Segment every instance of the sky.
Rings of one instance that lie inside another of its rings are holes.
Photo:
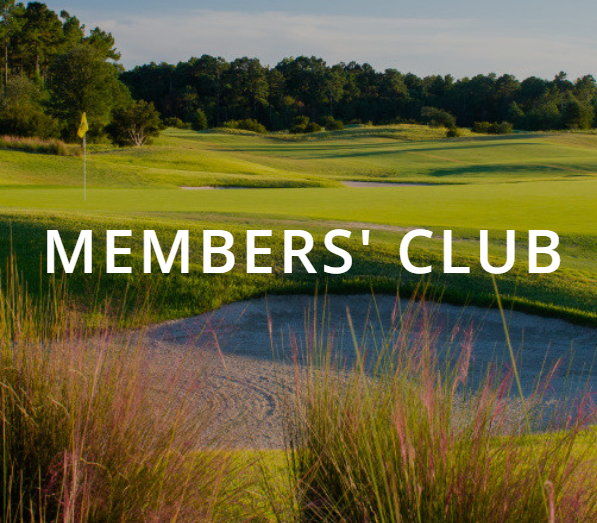
[[[321,57],[330,64],[349,61],[367,62],[379,70],[391,68],[420,75],[435,74],[451,74],[458,78],[482,73],[513,74],[520,78],[535,75],[550,79],[563,69],[572,79],[587,74],[597,75],[597,2],[593,0],[341,0],[101,0],[53,0],[45,2],[56,11],[65,9],[91,28],[97,26],[113,33],[122,56],[122,63],[128,68],[153,61],[176,63],[205,53],[231,59],[243,56],[258,57],[266,64],[274,65],[285,57],[304,55]]]

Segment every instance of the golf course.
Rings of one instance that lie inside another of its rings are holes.
[[[317,287],[334,292],[378,292],[408,296],[423,286],[435,296],[456,304],[492,305],[495,298],[491,279],[479,266],[479,229],[489,229],[491,261],[497,266],[504,264],[506,229],[517,230],[516,266],[497,280],[504,303],[520,310],[591,324],[597,324],[597,257],[597,135],[590,132],[548,133],[520,133],[504,136],[467,135],[448,140],[443,130],[417,124],[379,127],[355,126],[339,131],[300,136],[274,133],[267,135],[231,130],[199,132],[169,129],[152,145],[135,149],[119,149],[103,145],[91,146],[87,158],[87,199],[83,200],[83,159],[79,156],[59,156],[0,150],[0,200],[3,253],[13,249],[20,267],[34,282],[44,278],[39,267],[45,252],[45,231],[50,228],[59,230],[71,250],[81,229],[93,229],[96,238],[104,238],[106,229],[131,229],[132,264],[142,264],[142,229],[156,229],[164,246],[180,228],[192,231],[191,261],[195,268],[189,275],[172,274],[156,283],[154,300],[168,300],[169,307],[155,306],[155,319],[175,318],[206,312],[226,302],[273,293],[314,292]],[[344,276],[311,275],[297,269],[293,275],[281,275],[283,229],[307,229],[317,238],[312,260],[321,267],[330,255],[323,250],[322,238],[331,228],[346,228],[354,234],[345,244],[354,257],[354,267]],[[235,230],[237,268],[220,278],[200,274],[201,254],[200,245],[202,229]],[[553,274],[529,275],[527,269],[527,236],[530,229],[555,231],[560,237],[561,267]],[[243,269],[245,250],[243,231],[247,229],[273,229],[273,275],[247,275]],[[398,254],[400,239],[411,228],[428,228],[434,232],[434,239],[417,239],[411,246],[412,261],[435,269],[425,280],[401,270]],[[119,296],[124,288],[143,288],[151,277],[134,270],[131,276],[103,276],[99,289],[103,295]],[[442,274],[443,229],[453,229],[455,264],[471,266],[471,275]],[[96,277],[83,274],[79,268],[68,284],[88,307]],[[371,230],[371,245],[365,248],[358,239],[362,229]],[[96,274],[102,271],[103,257],[95,253]],[[94,248],[106,249],[98,239]]]
[[[597,4],[500,2],[281,1],[11,0],[0,0],[0,523],[597,523],[597,77],[594,57]]]
[[[595,490],[583,490],[595,473],[591,402],[597,319],[597,135],[592,132],[517,133],[501,137],[464,132],[460,138],[446,138],[445,129],[421,125],[362,126],[301,136],[220,129],[197,131],[167,128],[153,144],[132,149],[91,143],[85,157],[72,148],[62,155],[0,149],[0,252],[3,262],[0,295],[0,329],[9,415],[3,423],[12,446],[36,453],[23,486],[37,493],[39,467],[54,471],[57,449],[69,448],[59,467],[81,467],[82,472],[66,470],[60,480],[72,488],[60,503],[49,495],[30,510],[55,510],[49,521],[145,521],[148,514],[171,514],[163,521],[464,521],[462,514],[480,514],[489,521],[573,521],[566,498],[582,499],[582,521],[589,522],[597,510]],[[93,272],[85,273],[81,259],[71,275],[45,273],[47,230],[58,230],[70,256],[82,230],[93,230]],[[166,253],[179,230],[190,230],[190,271],[183,274],[179,257],[169,274],[144,274],[144,230],[154,230]],[[235,267],[226,274],[203,274],[202,231],[216,229],[234,234]],[[528,235],[531,229],[557,232],[561,266],[550,274],[529,274]],[[308,230],[316,241],[309,258],[317,274],[296,263],[293,273],[284,272],[284,230]],[[506,230],[516,230],[516,262],[512,270],[493,279],[479,264],[479,230],[489,229],[489,261],[497,268],[506,262]],[[339,263],[324,246],[323,238],[332,228],[352,231],[337,244],[352,254],[353,267],[343,275],[324,274],[323,265]],[[273,267],[272,274],[247,274],[247,233],[248,229],[272,231],[272,237],[259,240],[272,251],[258,263]],[[132,250],[118,262],[133,268],[130,274],[106,274],[107,230],[132,230],[117,243]],[[415,228],[430,229],[434,237],[412,240],[410,262],[434,269],[421,277],[402,269],[399,248],[403,235]],[[444,274],[444,230],[453,230],[453,265],[470,267],[470,274]],[[87,516],[65,520],[70,502],[89,506]],[[19,507],[19,494],[8,491],[6,514]],[[414,501],[412,489],[422,489],[428,496]],[[368,246],[360,238],[363,230],[371,231]],[[77,480],[90,488],[76,490]]]

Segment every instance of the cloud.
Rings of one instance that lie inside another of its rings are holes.
[[[497,32],[479,21],[470,19],[398,18],[298,15],[276,12],[250,13],[235,11],[195,10],[187,13],[166,16],[150,15],[129,15],[118,19],[94,17],[100,27],[113,33],[126,66],[156,61],[176,62],[204,54],[223,56],[228,59],[244,56],[258,57],[266,64],[274,65],[285,56],[316,55],[330,63],[355,61],[368,62],[378,69],[391,67],[420,74],[440,73],[461,76],[490,72],[515,74],[520,77],[535,75],[550,77],[564,69],[573,77],[591,72],[597,48],[597,39],[584,39],[568,36],[556,37],[538,32],[521,34],[503,28]]]

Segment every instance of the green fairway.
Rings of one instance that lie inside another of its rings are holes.
[[[528,229],[549,229],[561,235],[562,266],[555,274],[530,277],[521,267],[500,278],[506,300],[525,309],[592,321],[597,317],[597,205],[597,135],[590,133],[524,133],[503,137],[466,135],[456,140],[445,139],[443,130],[420,126],[359,127],[307,136],[222,133],[169,130],[152,146],[136,149],[119,149],[93,145],[88,161],[88,198],[82,201],[82,158],[61,157],[0,150],[0,207],[4,226],[12,222],[14,247],[27,254],[27,273],[39,272],[40,259],[45,249],[45,229],[59,228],[71,243],[83,226],[99,232],[109,228],[156,228],[169,238],[177,228],[190,228],[197,239],[204,228],[226,228],[241,238],[246,229],[269,228],[274,229],[274,275],[266,278],[243,274],[243,239],[235,247],[241,266],[223,278],[170,278],[176,285],[161,293],[170,299],[170,308],[160,316],[172,317],[204,311],[225,302],[266,292],[312,292],[318,279],[304,274],[280,275],[281,231],[286,228],[311,229],[319,239],[330,228],[371,229],[372,247],[364,248],[351,239],[356,264],[347,276],[319,281],[336,291],[371,290],[394,292],[399,287],[412,289],[418,280],[400,270],[397,248],[405,227],[429,227],[439,234],[443,228],[455,229],[455,257],[474,268],[471,275],[437,276],[432,283],[451,301],[485,304],[491,302],[491,282],[478,263],[478,230],[490,229],[492,255],[503,256],[505,229],[517,230],[517,258],[523,261]],[[441,273],[441,239],[415,243],[417,260],[433,263]],[[360,188],[344,187],[345,180],[423,183],[431,185]],[[252,189],[218,190],[182,190],[180,186],[209,186],[244,186]],[[76,288],[86,295],[92,283],[82,275],[72,277]],[[122,278],[105,279],[102,289],[119,289]],[[1,250],[9,249],[8,228],[3,228]],[[320,248],[314,255],[322,262],[326,253]],[[193,261],[198,273],[201,261],[198,255]],[[141,256],[140,248],[133,249],[133,256]]]
[[[597,135],[572,133],[564,134],[521,134],[503,137],[469,136],[452,140],[445,139],[443,130],[419,126],[393,126],[377,128],[362,128],[304,137],[281,135],[266,136],[239,134],[196,133],[191,131],[169,130],[150,148],[117,150],[100,146],[93,147],[89,156],[89,187],[169,187],[203,185],[293,186],[339,186],[341,180],[355,180],[440,183],[496,183],[537,180],[572,180],[593,177],[597,171]],[[0,151],[0,185],[79,186],[82,158],[60,158],[9,151]]]
[[[403,226],[472,227],[480,229],[549,229],[560,233],[597,234],[597,212],[595,208],[595,196],[597,192],[597,179],[562,182],[562,181],[491,185],[479,184],[451,186],[426,186],[383,188],[287,189],[255,189],[216,191],[188,191],[173,189],[92,189],[85,203],[80,189],[29,188],[3,189],[0,195],[0,206],[61,211],[104,212],[206,212],[261,217],[269,216],[384,224]]]

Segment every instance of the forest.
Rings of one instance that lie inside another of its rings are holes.
[[[378,71],[368,64],[348,63],[329,65],[321,58],[302,56],[284,59],[274,66],[262,64],[258,58],[241,57],[231,61],[205,54],[177,64],[151,63],[125,71],[112,35],[96,27],[90,31],[75,17],[64,11],[58,14],[39,1],[24,4],[9,0],[0,0],[0,40],[2,48],[2,97],[0,101],[0,134],[74,140],[77,122],[84,110],[90,120],[90,140],[101,140],[108,136],[119,145],[141,145],[159,130],[162,118],[167,125],[192,127],[197,130],[218,126],[241,127],[261,132],[286,130],[302,132],[341,128],[345,124],[431,123],[451,128],[468,127],[479,132],[509,132],[513,129],[526,130],[590,129],[595,126],[595,111],[597,107],[597,84],[590,74],[572,81],[563,71],[550,80],[532,76],[521,81],[512,75],[483,74],[457,79],[450,75],[431,75],[423,77],[393,69]],[[144,129],[131,138],[132,127]]]
[[[164,117],[175,117],[189,122],[198,108],[205,112],[210,126],[217,126],[228,120],[256,119],[272,131],[290,128],[296,116],[306,116],[319,123],[330,117],[350,123],[386,124],[408,122],[428,123],[431,107],[451,113],[459,126],[470,127],[476,122],[510,122],[515,128],[524,130],[586,129],[594,125],[597,90],[595,79],[590,74],[571,82],[563,71],[552,80],[531,77],[521,81],[510,75],[481,74],[470,78],[455,79],[451,76],[430,75],[423,78],[394,69],[378,72],[370,64],[342,63],[330,66],[321,58],[304,56],[284,59],[274,67],[265,66],[256,58],[243,57],[229,62],[222,58],[205,55],[175,65],[154,63],[137,67],[122,74],[121,78],[130,89],[134,97],[153,102]]]
[[[147,142],[149,137],[156,134],[160,122],[158,114],[149,103],[133,101],[128,89],[118,78],[124,70],[118,63],[121,56],[116,48],[113,36],[97,27],[88,31],[79,19],[64,10],[58,14],[41,2],[31,2],[26,5],[10,0],[0,0],[0,45],[2,49],[2,84],[0,102],[0,134],[20,137],[59,138],[74,142],[82,113],[86,111],[90,129],[89,136],[92,141],[104,139],[108,136],[118,145],[132,145],[140,141]]]

